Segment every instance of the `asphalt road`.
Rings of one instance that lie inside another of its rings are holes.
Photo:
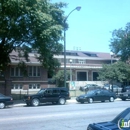
[[[99,103],[101,102],[90,104],[68,103],[65,105],[52,105],[50,104],[46,105],[42,105],[38,107],[29,107],[25,106],[21,107],[14,107],[3,109],[0,110],[0,130],[86,130],[88,124],[90,123],[97,122],[108,121],[112,119],[119,113],[123,110],[128,107],[130,107],[130,101],[114,101],[116,102],[111,102]]]

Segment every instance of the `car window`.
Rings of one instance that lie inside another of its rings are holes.
[[[113,88],[118,88],[118,86],[117,85],[113,85]]]
[[[45,93],[49,95],[53,94],[52,93],[52,90],[50,89],[51,90],[46,90],[46,92]]]
[[[63,93],[64,93],[68,92],[64,89],[59,90]]]
[[[101,94],[101,91],[99,90],[95,92],[98,94]]]
[[[129,120],[130,120],[130,111],[124,118],[124,119]]]
[[[104,90],[103,93],[108,94],[110,94],[110,92],[106,90]]]
[[[93,91],[89,91],[88,90],[87,95],[95,94],[97,92]]]
[[[55,89],[51,92],[53,92],[53,94],[59,94],[60,93],[59,89]]]
[[[0,94],[0,97],[2,97],[6,95]]]
[[[45,89],[40,89],[42,90],[38,91],[38,94],[43,94],[45,91]]]

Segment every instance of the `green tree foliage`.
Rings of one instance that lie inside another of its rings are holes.
[[[66,4],[64,3],[52,3],[48,0],[0,0],[0,70],[4,69],[10,62],[9,54],[14,50],[18,49],[20,50],[19,52],[25,53],[21,56],[24,56],[28,61],[28,54],[32,49],[36,50],[39,55],[37,55],[38,60],[42,63],[44,67],[51,71],[56,69],[60,65],[58,61],[52,56],[57,55],[63,50],[63,46],[59,41],[63,40],[62,36],[62,32],[64,24],[63,20],[65,18],[63,9],[62,8],[66,6]]]
[[[59,87],[63,87],[64,85],[64,70],[60,70],[56,73],[57,74],[53,76],[53,80],[57,81],[56,82],[56,85]],[[69,80],[70,78],[70,72],[68,71],[66,71],[66,80]]]
[[[123,63],[125,62],[118,61],[118,62],[108,65],[103,65],[103,68],[99,71],[99,75],[98,79],[102,80],[103,81],[109,81],[109,83],[113,84],[114,81],[122,82],[125,81],[130,81],[130,68],[129,64]]]
[[[114,30],[112,33],[112,37],[110,43],[111,41],[110,48],[112,51],[113,52],[118,56],[120,57],[122,61],[126,61],[130,59],[130,23],[127,23],[125,28],[123,29],[121,28],[117,30]]]

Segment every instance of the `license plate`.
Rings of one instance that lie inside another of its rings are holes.
[[[128,94],[124,94],[124,96],[128,96]]]

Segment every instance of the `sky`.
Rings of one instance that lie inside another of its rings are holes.
[[[63,9],[65,12],[66,17],[70,12],[78,6],[82,6],[80,11],[75,10],[75,11],[71,13],[67,20],[68,25],[69,23],[69,27],[66,33],[66,49],[69,50],[77,50],[95,52],[107,52],[109,53],[111,51],[109,47],[111,38],[112,38],[112,34],[113,30],[122,28],[124,29],[127,23],[130,22],[130,0],[50,0],[53,2],[63,2],[68,3],[67,7]]]

